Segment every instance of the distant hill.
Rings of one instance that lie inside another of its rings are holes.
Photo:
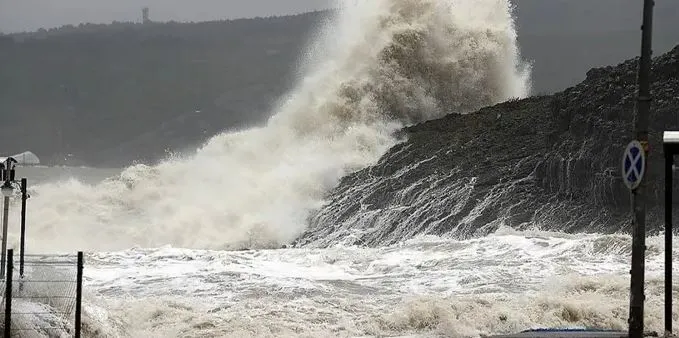
[[[151,162],[165,156],[166,152],[192,149],[219,131],[263,122],[277,99],[289,89],[295,78],[295,64],[314,28],[331,12],[323,11],[290,16],[200,23],[115,23],[108,25],[84,25],[27,33],[0,36],[0,135],[3,153],[13,153],[29,149],[38,155],[43,163],[100,166],[123,166],[135,161]],[[519,41],[524,57],[534,64],[534,93],[550,93],[581,81],[588,68],[617,62],[638,55],[641,1],[627,0],[600,0],[587,2],[571,0],[516,0]],[[655,51],[664,52],[679,41],[679,5],[671,1],[657,2],[656,11]]]

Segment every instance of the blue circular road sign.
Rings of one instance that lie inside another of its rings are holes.
[[[635,140],[629,143],[623,155],[622,164],[622,177],[625,184],[630,190],[636,189],[644,178],[646,166],[646,155],[644,150],[639,141]]]

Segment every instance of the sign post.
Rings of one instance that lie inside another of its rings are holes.
[[[624,183],[632,193],[632,208],[634,216],[633,228],[632,261],[630,284],[629,336],[631,338],[641,338],[643,334],[643,314],[645,295],[644,296],[645,252],[645,207],[643,197],[640,190],[646,170],[646,151],[641,143],[637,140],[633,140],[627,146],[623,155],[622,162],[622,177]]]
[[[637,101],[634,118],[634,133],[636,144],[627,147],[642,150],[643,156],[642,171],[636,181],[632,182],[636,175],[636,171],[629,172],[631,176],[623,180],[632,187],[632,207],[634,218],[632,233],[633,237],[631,265],[630,292],[629,325],[628,338],[642,338],[644,328],[644,303],[645,267],[646,207],[646,185],[643,178],[646,171],[646,161],[649,154],[648,142],[649,138],[649,117],[652,98],[651,93],[652,33],[654,0],[643,0],[643,13],[641,31],[641,49],[637,79],[638,86]]]

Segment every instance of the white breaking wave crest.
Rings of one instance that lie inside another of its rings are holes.
[[[632,237],[625,235],[578,234],[573,235],[540,231],[518,231],[504,228],[489,236],[462,241],[423,236],[397,245],[384,247],[344,247],[238,251],[195,250],[171,248],[137,249],[89,255],[86,273],[89,290],[102,296],[84,308],[87,327],[97,330],[84,334],[89,337],[337,337],[478,337],[483,335],[512,333],[531,328],[552,327],[584,327],[626,330],[629,304],[629,267]],[[662,236],[648,237],[645,328],[662,332],[664,240]],[[672,250],[676,261],[679,250]]]
[[[116,250],[135,246],[152,247],[167,245],[189,248],[227,249],[276,247],[294,240],[304,229],[308,213],[322,204],[324,193],[349,172],[370,165],[398,141],[394,132],[403,126],[455,112],[465,113],[509,98],[527,96],[529,88],[529,70],[520,61],[509,0],[454,1],[450,0],[372,0],[342,2],[339,14],[327,23],[310,46],[302,64],[305,75],[264,126],[215,136],[191,157],[169,159],[155,166],[138,165],[128,168],[118,177],[93,185],[73,181],[42,185],[34,190],[30,205],[28,235],[33,245],[43,251],[83,249],[88,250]]]

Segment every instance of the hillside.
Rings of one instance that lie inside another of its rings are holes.
[[[190,24],[173,23],[144,25],[120,23],[109,25],[89,25],[21,36],[15,42],[6,39],[0,50],[0,81],[0,110],[10,120],[2,125],[2,144],[13,149],[31,149],[45,160],[58,161],[68,152],[86,163],[96,165],[123,165],[134,159],[151,160],[164,153],[165,148],[175,149],[193,145],[225,128],[263,121],[273,101],[282,94],[291,82],[291,69],[309,31],[316,19],[314,14],[293,17]]]
[[[86,25],[0,37],[0,111],[4,119],[0,127],[0,142],[3,146],[2,152],[13,153],[31,149],[46,163],[100,166],[123,166],[135,161],[151,162],[165,156],[167,151],[190,151],[210,136],[226,129],[240,128],[265,121],[276,102],[295,82],[297,61],[314,29],[332,12],[324,11],[291,16],[202,23],[173,23]],[[520,47],[524,58],[533,62],[533,93],[549,93],[579,82],[587,69],[635,56],[638,52],[640,3],[633,1],[600,0],[594,3],[563,0],[546,2],[538,0],[517,0],[516,12]],[[679,29],[679,3],[658,1],[654,48],[662,53],[678,42],[675,32]]]
[[[462,238],[488,234],[503,226],[521,229],[536,227],[567,232],[613,232],[629,230],[630,195],[621,180],[620,163],[625,146],[632,138],[638,59],[633,59],[612,67],[592,69],[582,83],[550,96],[539,96],[500,104],[466,115],[455,114],[407,128],[408,140],[391,149],[377,164],[346,177],[327,197],[328,203],[310,218],[311,227],[298,243],[322,247],[338,241],[349,244],[388,245],[422,234],[446,235]],[[679,45],[671,51],[655,59],[652,68],[652,86],[653,96],[650,132],[649,195],[648,231],[662,229],[663,165],[662,130],[679,130]]]

